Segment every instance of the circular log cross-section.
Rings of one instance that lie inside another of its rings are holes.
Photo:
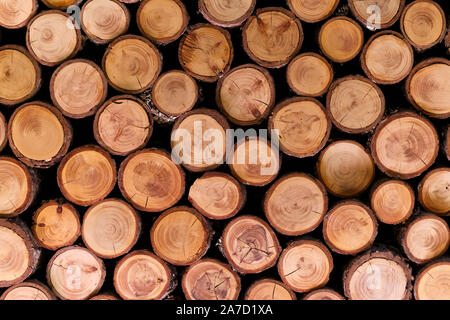
[[[76,5],[82,1],[83,0],[42,0],[42,1],[47,7],[55,9],[65,9],[72,5]]]
[[[70,125],[58,109],[45,103],[35,101],[23,105],[16,109],[9,119],[8,128],[8,136],[9,144],[15,156],[27,165],[32,167],[47,168],[60,161],[67,152],[72,139],[72,131]]]
[[[7,0],[0,0],[0,26],[9,29],[17,29],[22,27],[26,25],[33,15],[36,13],[38,5],[36,0],[13,1]]]
[[[68,203],[64,203],[53,200],[45,203],[37,209],[33,216],[33,224],[32,231],[39,245],[47,249],[54,251],[60,248],[72,245],[78,238],[81,232],[81,225],[78,213],[72,205]]]
[[[10,286],[22,282],[35,272],[40,257],[41,251],[30,231],[22,222],[14,223],[4,219],[0,219],[0,288]]]
[[[426,174],[419,185],[418,190],[418,198],[422,206],[428,211],[442,216],[450,215],[450,167],[442,167],[431,171]]]
[[[370,200],[371,207],[379,220],[384,223],[394,225],[399,224],[407,220],[413,212],[415,201],[415,197],[414,192],[408,184],[400,180],[387,180],[380,183],[372,190]]]
[[[14,217],[22,213],[30,206],[34,199],[37,191],[37,185],[33,175],[26,166],[14,158],[1,156],[0,159],[0,218],[7,218]]]
[[[281,178],[274,182],[267,192],[264,201],[264,212],[270,224],[279,232],[286,235],[296,236],[304,234],[312,231],[321,223],[328,208],[328,199],[325,189],[320,181],[306,174],[300,173],[292,173]]]
[[[146,104],[136,97],[129,95],[121,95],[112,98],[105,102],[96,114],[94,121],[94,137],[98,143],[112,154],[117,155],[124,156],[145,146],[149,140],[153,130],[153,119],[150,114],[150,111]]]
[[[197,102],[199,94],[199,89],[194,79],[185,72],[178,70],[171,70],[161,75],[156,81],[153,87],[152,86],[151,97],[152,101],[158,110],[166,115],[177,117],[191,110]]]
[[[203,17],[211,23],[223,27],[236,27],[242,24],[252,13],[256,4],[256,0],[199,0],[198,3],[199,10]]]
[[[99,294],[89,299],[90,300],[119,300],[119,299],[115,294],[105,293],[101,293],[103,294]]]
[[[4,149],[7,143],[8,138],[7,131],[7,123],[5,118],[3,114],[0,111],[0,153]]]
[[[244,215],[234,219],[225,227],[221,239],[222,251],[231,266],[242,274],[248,274],[259,273],[274,266],[281,251],[281,247],[275,234],[268,224],[261,219],[255,216]]]
[[[422,269],[417,276],[414,286],[414,295],[416,300],[450,300],[450,291],[449,287],[450,279],[450,261],[446,260],[442,260],[431,264]]]
[[[333,69],[330,63],[324,57],[312,52],[307,52],[299,55],[290,62],[287,68],[286,74],[287,82],[290,87],[297,95],[314,97],[323,95],[328,89],[333,79]]]
[[[450,124],[447,129],[446,135],[445,136],[444,147],[444,151],[446,155],[448,160],[450,161]]]
[[[154,42],[162,44],[166,44],[177,40],[185,30],[188,23],[189,17],[183,2],[179,0],[143,0],[136,14],[137,24],[141,33]]]
[[[95,253],[98,257],[110,259],[118,257],[127,253],[134,246],[138,239],[141,229],[140,218],[132,207],[127,203],[118,199],[105,199],[91,206],[84,214],[82,228],[82,235],[83,241],[87,247]]]
[[[230,266],[214,259],[207,258],[198,261],[190,266],[183,275],[182,280],[182,288],[186,299],[191,300],[235,300],[238,298],[241,287],[240,278],[230,267]]]
[[[219,108],[228,119],[235,124],[245,126],[259,124],[267,117],[275,102],[275,88],[273,78],[267,70],[254,64],[245,64],[232,69],[219,80],[216,89],[216,102]]]
[[[329,137],[331,128],[331,121],[321,103],[317,99],[306,97],[296,97],[285,100],[277,105],[274,109],[269,119],[268,126],[272,136],[274,135],[273,130],[278,130],[278,136],[280,148],[286,154],[300,158],[315,156],[325,145]]]
[[[318,241],[312,240],[301,240],[290,243],[283,251],[278,262],[278,272],[281,278],[286,285],[293,290],[301,293],[310,291],[323,286],[328,282],[330,274],[333,268],[333,259],[331,254],[324,244]]]
[[[369,78],[376,83],[383,84],[394,84],[400,82],[409,75],[414,63],[414,55],[413,50],[409,43],[405,41],[402,35],[393,31],[383,31],[375,34],[368,40],[363,49],[361,56],[361,61],[362,69]]]
[[[381,120],[385,111],[385,98],[383,93],[378,86],[368,79],[361,76],[347,76],[334,81],[328,92],[326,100],[328,113],[334,125],[339,129],[345,132],[353,134],[360,133],[365,133],[373,129]]]
[[[248,19],[242,30],[242,34],[243,48],[252,60],[265,67],[270,68],[280,68],[287,64],[299,51],[302,45],[304,37],[303,30],[300,22],[291,11],[285,9],[280,7],[268,7],[256,10],[256,14]]]
[[[108,47],[103,57],[102,66],[109,83],[113,88],[121,92],[133,94],[137,94],[149,89],[157,78],[162,68],[162,59],[159,51],[151,42],[142,36],[130,35],[124,35],[113,41]]]
[[[159,212],[171,207],[177,203],[184,193],[185,187],[185,180],[184,173],[180,166],[174,163],[171,159],[170,154],[156,149],[145,149],[132,154],[122,162],[119,171],[118,180],[118,184],[124,198],[132,204],[136,209],[148,212]]]
[[[268,279],[262,279],[254,282],[247,290],[244,297],[245,300],[297,300],[295,293],[290,289],[283,283],[279,281],[266,278]]]
[[[331,15],[335,10],[339,4],[339,0],[314,0],[310,1],[298,0],[288,0],[287,3],[289,7],[298,18],[308,23],[315,23],[325,19]]]
[[[172,264],[180,266],[189,265],[200,259],[206,252],[210,245],[211,230],[205,218],[194,209],[186,206],[172,207],[159,216],[152,226],[150,233],[152,248],[158,256]]]
[[[363,1],[357,0],[348,0],[348,5],[352,13],[356,18],[359,21],[367,28],[372,31],[387,28],[391,26],[399,19],[405,4],[405,0],[367,0]],[[374,20],[374,14],[377,15]]]
[[[96,43],[107,43],[127,32],[130,21],[130,14],[125,5],[116,0],[88,0],[83,6],[80,17],[81,21],[81,26],[86,35],[93,41]]]
[[[364,40],[363,30],[355,20],[342,16],[330,19],[325,22],[321,28],[319,34],[319,45],[322,52],[331,60],[338,63],[343,63],[351,60],[357,56],[363,46]]]
[[[374,178],[375,168],[372,158],[367,152],[362,145],[354,141],[348,140],[332,142],[327,148],[322,151],[317,162],[317,172],[319,177],[329,192],[336,196],[345,198],[359,195],[368,188]]]
[[[345,298],[337,292],[331,289],[325,288],[321,288],[323,289],[318,289],[311,292],[304,296],[302,300],[345,300]]]
[[[445,13],[437,2],[428,0],[417,0],[407,5],[403,11],[400,21],[400,27],[407,40],[419,51],[427,49],[437,44],[444,38],[446,30],[446,22]]]
[[[79,29],[76,25],[77,22],[66,13],[59,10],[51,10],[49,11],[44,11],[32,18],[27,27],[26,40],[26,44],[28,49],[35,59],[41,64],[47,66],[55,66],[63,61],[72,57],[81,49],[81,34]]]
[[[37,281],[31,280],[14,285],[9,288],[0,296],[0,300],[46,300],[54,300],[56,299],[51,290],[45,285]]]
[[[94,114],[98,108],[104,101],[107,95],[107,91],[108,87],[107,82],[102,70],[94,63],[89,60],[79,59],[74,59],[64,63],[55,70],[50,81],[50,92],[52,100],[55,106],[59,108],[64,115],[71,118],[83,118]]]
[[[8,45],[0,47],[0,103],[2,104],[11,105],[18,104],[34,96],[39,89],[41,84],[41,71],[39,65],[26,49],[20,46],[12,45]]]
[[[67,300],[87,300],[99,292],[103,284],[106,274],[104,262],[96,256],[89,250],[85,248],[77,246],[70,246],[61,249],[56,252],[50,260],[47,266],[47,281],[52,290],[60,299]]]
[[[116,168],[115,163],[108,153],[98,146],[92,145],[87,145],[72,150],[61,162],[57,171],[57,182],[60,189],[65,198],[74,203],[81,206],[88,206],[95,203],[100,200],[104,199],[112,190],[116,182]]]
[[[407,300],[411,299],[412,280],[411,269],[400,256],[390,251],[376,251],[372,250],[358,257],[353,259],[349,266],[344,272],[343,280],[344,284],[344,294],[351,300]]]
[[[178,54],[179,62],[186,72],[195,78],[202,81],[209,82],[215,82],[225,73],[229,70],[234,54],[232,42],[229,32],[219,27],[212,25],[201,23],[191,27],[181,40],[179,45]]]
[[[152,253],[146,250],[136,250],[123,257],[118,263],[114,271],[114,275],[113,279],[115,289],[122,299],[127,300],[160,300],[165,298],[174,288],[173,277],[171,270],[166,263]]]
[[[379,169],[389,176],[404,179],[409,179],[418,176],[430,167],[436,159],[439,148],[439,139],[435,128],[428,120],[412,112],[401,112],[391,116],[382,122],[377,128],[371,142],[371,150],[373,158]]]
[[[244,184],[254,186],[265,186],[274,180],[278,174],[281,166],[281,158],[277,149],[273,147],[271,142],[260,137],[251,137],[243,138],[234,145],[234,150],[227,162],[233,175],[241,182]]]
[[[227,174],[219,172],[206,172],[201,177],[196,179],[189,189],[188,199],[195,208],[202,214],[210,219],[219,220],[231,218],[239,212],[245,204],[246,198],[246,188],[231,176]]]
[[[189,112],[177,119],[173,126],[171,134],[171,140],[172,156],[186,168],[191,171],[198,172],[214,169],[220,166],[225,161],[227,144],[227,135],[226,130],[230,128],[227,120],[218,112],[211,109],[201,108]]]
[[[432,260],[440,256],[446,252],[450,244],[450,230],[445,220],[437,216],[430,214],[424,214],[410,222],[402,233],[401,240],[401,244],[404,251],[410,260],[418,264],[423,264]]]
[[[406,90],[408,99],[415,108],[432,117],[439,118],[446,118],[450,117],[450,86],[448,86],[448,80],[450,77],[450,60],[439,58],[433,58],[424,61],[415,66],[409,76],[406,82]]]
[[[362,203],[358,201],[347,200],[338,204],[330,210],[324,218],[323,227],[323,237],[328,246],[335,252],[341,254],[347,254],[354,255],[372,246],[377,234],[378,222],[370,209]]]

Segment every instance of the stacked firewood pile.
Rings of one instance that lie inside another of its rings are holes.
[[[448,1],[364,0],[193,0],[0,0],[0,299],[429,299],[450,299],[449,219],[450,211],[450,75],[448,19]]]

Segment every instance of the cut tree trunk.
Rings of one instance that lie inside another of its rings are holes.
[[[133,208],[127,203],[119,199],[110,198],[100,201],[93,205],[85,212],[81,231],[84,244],[99,257],[109,259],[115,258],[128,253],[137,241],[141,231],[141,225],[140,218]]]
[[[352,140],[342,140],[334,142],[329,145],[321,152],[317,162],[317,172],[318,176],[330,193],[336,196],[344,198],[357,196],[366,190],[373,180],[375,172],[375,166],[372,158],[362,145]]]
[[[113,293],[101,293],[89,299],[90,300],[121,300]]]
[[[295,97],[280,102],[274,109],[268,121],[268,128],[273,138],[274,133],[273,130],[278,130],[278,136],[280,149],[288,155],[300,158],[315,156],[325,145],[329,138],[332,125],[330,120],[322,104],[314,98],[306,97]]]
[[[47,300],[56,300],[56,298],[50,289],[44,284],[38,281],[34,280],[29,280],[12,286],[5,291],[3,293],[0,297],[0,300]]]
[[[2,190],[0,197],[0,218],[9,218],[17,216],[26,210],[31,204],[35,198],[38,188],[38,183],[36,174],[14,158],[2,156],[0,158],[0,190]]]
[[[437,2],[428,0],[417,0],[407,5],[403,11],[400,21],[400,27],[407,40],[419,51],[427,49],[442,41],[445,35],[446,27],[446,22],[445,13]]]
[[[185,190],[185,178],[184,173],[180,166],[173,162],[170,155],[164,151],[156,149],[145,149],[134,153],[127,157],[121,164],[118,176],[118,184],[124,198],[132,204],[136,209],[148,212],[159,212],[171,207],[177,203],[183,195]]]
[[[225,162],[227,143],[227,131],[230,127],[226,119],[218,112],[212,109],[200,108],[189,112],[179,117],[175,122],[172,128],[171,137],[171,141],[172,155],[187,169],[194,172],[200,172],[215,169]]]
[[[412,215],[415,203],[415,197],[414,192],[410,185],[403,181],[399,180],[385,180],[375,183],[370,195],[370,205],[378,219],[382,222],[386,224],[396,225],[404,222]]]
[[[40,168],[48,168],[59,162],[66,153],[72,140],[72,129],[69,123],[57,108],[42,102],[36,101],[27,103],[15,109],[9,120],[8,127],[8,135],[9,145],[16,157],[28,166]]]
[[[111,192],[115,185],[116,181],[116,166],[114,161],[106,151],[99,147],[94,145],[87,145],[74,149],[64,157],[59,166],[57,172],[57,182],[60,189],[65,198],[72,202],[81,206],[89,206],[105,198]]]
[[[404,179],[409,179],[420,175],[432,165],[437,156],[439,148],[439,140],[436,130],[430,121],[412,112],[400,112],[391,116],[382,122],[376,129],[371,141],[371,148],[372,156],[379,169],[389,176]]]
[[[322,56],[312,52],[307,52],[299,55],[293,59],[292,59],[287,68],[286,75],[287,82],[290,87],[297,95],[314,97],[321,96],[326,92],[327,92],[330,85],[333,80],[334,73],[331,64]]]
[[[418,198],[423,208],[424,208],[428,211],[439,215],[446,216],[450,214],[450,167],[441,167],[428,172],[423,178],[418,187]]]
[[[321,182],[313,177],[302,173],[292,173],[282,177],[274,182],[266,193],[264,201],[264,211],[268,221],[277,231],[285,235],[296,236],[304,234],[313,231],[321,223],[328,208],[328,199],[326,191]]]
[[[130,14],[126,6],[116,0],[89,0],[83,5],[80,16],[81,26],[84,32],[93,42],[101,44],[109,42],[127,32],[130,22]]]
[[[149,251],[145,250],[135,250],[124,257],[118,262],[114,272],[114,276],[113,280],[115,289],[122,299],[127,300],[160,300],[165,298],[175,287],[177,283],[174,273],[168,265],[158,257]]]
[[[121,92],[133,94],[141,93],[151,87],[157,78],[162,68],[162,58],[159,51],[150,41],[143,37],[129,34],[119,37],[110,44],[103,57],[102,66],[109,83],[113,88]]]
[[[351,262],[344,272],[343,280],[344,284],[344,294],[351,300],[411,300],[412,278],[411,269],[402,257],[392,251],[384,249],[381,250],[373,249],[366,253],[355,258]]]
[[[229,70],[234,54],[230,33],[223,28],[208,24],[200,23],[190,27],[188,31],[183,37],[180,42],[178,52],[179,62],[186,72],[195,78],[202,81],[209,82],[215,82],[225,73]]]
[[[281,247],[275,233],[265,221],[255,216],[244,215],[234,219],[225,227],[220,241],[221,245],[221,249],[223,253],[232,267],[242,274],[259,273],[274,266],[281,251]]]
[[[448,80],[450,77],[450,61],[443,58],[430,58],[416,65],[411,72],[406,82],[406,91],[408,99],[415,108],[431,117],[444,119],[450,117],[450,88],[448,85]]]
[[[372,212],[373,211],[361,202],[353,200],[347,200],[339,203],[330,210],[325,217],[323,223],[323,237],[329,248],[339,254],[350,255],[354,255],[371,247],[377,235],[378,224],[376,218]]]
[[[42,0],[42,1],[47,7],[55,9],[65,9],[69,7],[69,6],[76,5],[82,1],[83,0]]]
[[[13,45],[5,45],[0,48],[0,104],[13,105],[21,103],[29,99],[35,95],[41,86],[41,69],[36,61],[24,47]]]
[[[216,103],[221,111],[232,123],[243,126],[247,126],[259,124],[268,116],[275,102],[275,87],[273,79],[269,72],[265,69],[253,64],[245,64],[232,69],[219,79],[216,89]]]
[[[37,209],[33,216],[33,223],[32,230],[35,237],[40,246],[50,250],[55,251],[63,247],[73,245],[80,235],[81,231],[81,225],[79,215],[76,209],[71,204],[60,201],[51,200],[45,203]]]
[[[130,95],[120,95],[110,99],[103,104],[97,112],[94,121],[94,137],[98,143],[112,154],[115,155],[125,156],[137,150],[142,148],[148,143],[153,131],[153,119],[147,105],[139,99]]]
[[[0,261],[0,288],[17,284],[25,280],[35,272],[38,266],[41,254],[41,250],[27,226],[21,221],[17,219],[13,220],[0,219],[0,241],[2,244],[0,248],[0,255],[2,258]]]
[[[335,10],[339,4],[339,0],[315,0],[311,1],[295,0],[287,0],[287,3],[292,12],[301,20],[310,23],[315,23],[323,20],[329,17]]]
[[[363,46],[364,40],[363,30],[362,29],[357,22],[349,18],[341,16],[342,17],[337,17],[327,20],[322,26],[319,33],[319,45],[323,54],[333,61],[339,63],[343,63],[351,60],[357,56]]]
[[[105,278],[106,272],[103,261],[96,256],[89,250],[83,247],[77,246],[68,246],[57,251],[50,260],[47,266],[47,282],[57,296],[63,300],[87,300],[98,293],[102,286]]]
[[[450,124],[447,129],[446,136],[445,134],[444,146],[444,150],[448,160],[450,161]]]
[[[379,29],[384,29],[393,25],[399,18],[403,10],[405,4],[405,0],[367,0],[363,1],[359,0],[348,0],[348,5],[352,13],[358,21],[372,31]]]
[[[256,0],[199,0],[198,3],[199,10],[203,17],[211,23],[223,27],[236,27],[241,25],[253,12],[256,4]]]
[[[235,300],[238,298],[241,288],[241,283],[240,278],[237,273],[232,270],[229,265],[222,263],[215,259],[206,258],[198,261],[187,268],[183,275],[181,285],[186,299],[191,300]]]
[[[247,290],[244,297],[245,300],[297,300],[295,293],[288,287],[283,283],[279,281],[267,278],[255,281]]]
[[[219,220],[228,219],[234,216],[241,210],[245,203],[246,199],[246,188],[231,176],[227,174],[219,172],[208,172],[203,174],[200,178],[197,178],[191,186],[188,195],[188,199],[195,208],[202,214],[208,218],[215,220]]]
[[[366,133],[372,130],[381,120],[385,111],[385,98],[383,93],[379,87],[367,78],[360,76],[347,76],[338,79],[331,85],[326,98],[327,111],[333,123],[339,129],[350,134]]]
[[[140,5],[136,14],[137,24],[141,33],[154,42],[161,44],[167,44],[176,40],[183,34],[186,29],[189,20],[189,16],[182,1],[178,0],[144,0]]]
[[[7,123],[5,118],[3,114],[0,111],[0,153],[4,149],[8,141],[7,127]]]
[[[323,289],[318,289],[311,292],[304,296],[302,300],[345,300],[345,299],[342,295],[335,291],[331,289],[325,288],[321,288]]]
[[[0,0],[0,26],[9,29],[17,29],[25,26],[31,18],[36,13],[38,5],[37,0],[12,1],[6,0]]]
[[[397,83],[401,81],[409,75],[414,63],[414,53],[410,44],[406,41],[402,35],[396,32],[388,30],[376,33],[366,43],[362,51],[361,60],[362,69],[369,78],[376,83],[387,85]]]
[[[83,59],[73,59],[64,63],[55,70],[50,81],[50,95],[55,106],[59,108],[64,115],[71,118],[83,118],[94,114],[99,107],[104,101],[107,95],[108,84],[102,70],[92,61]]]
[[[410,260],[418,264],[424,264],[444,254],[447,250],[450,244],[450,230],[445,220],[437,216],[430,214],[423,214],[411,221],[401,232],[400,239],[402,247],[405,253]]]
[[[426,266],[420,271],[416,277],[416,280],[414,284],[414,295],[416,300],[450,300],[450,291],[448,285],[448,279],[450,276],[450,259],[441,259]]]
[[[304,37],[303,31],[301,23],[292,12],[280,7],[267,7],[262,9],[258,9],[255,14],[249,18],[243,27],[242,34],[243,48],[252,60],[265,67],[270,68],[279,68],[285,66],[299,51],[302,45]]]
[[[59,10],[50,10],[48,11],[43,11],[31,19],[27,26],[26,41],[27,48],[36,60],[41,64],[47,66],[54,66],[74,56],[80,50],[82,42],[80,30],[76,24],[76,20],[72,18],[66,13]]]
[[[278,262],[278,272],[283,282],[291,289],[297,292],[304,293],[322,287],[328,282],[330,274],[333,268],[333,259],[331,254],[327,248],[320,241],[312,240],[298,240],[290,243],[283,251]]]
[[[211,230],[209,225],[205,218],[194,209],[186,206],[179,206],[170,209],[161,214],[153,224],[150,233],[152,247],[155,253],[160,257],[171,264],[180,266],[189,265],[200,259],[206,252],[210,246],[211,236]]]

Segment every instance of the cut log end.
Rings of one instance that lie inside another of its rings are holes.
[[[224,0],[199,0],[199,10],[203,17],[211,23],[223,27],[236,27],[242,24],[252,13],[256,4],[256,0],[230,0],[232,1]]]
[[[311,1],[293,0],[288,0],[287,2],[289,7],[294,13],[297,17],[303,21],[310,23],[315,23],[324,20],[332,14],[339,4],[339,0],[315,0]]]
[[[241,216],[232,220],[225,228],[221,240],[223,253],[232,267],[243,274],[254,273],[258,273],[274,266],[281,251],[281,247],[275,234],[268,224],[261,219],[254,216]]]
[[[209,247],[210,243],[211,230],[205,218],[192,208],[184,206],[170,208],[159,216],[152,226],[150,233],[152,247],[157,255],[172,264],[181,266],[184,265],[189,265],[200,259],[206,252]]]
[[[96,202],[105,198],[112,190],[116,182],[116,168],[115,163],[108,153],[101,148],[93,145],[86,145],[73,150],[62,160],[57,172],[57,179],[58,185],[65,198],[74,203],[83,206],[88,206]]]
[[[47,202],[36,210],[33,217],[33,224],[32,231],[38,243],[44,248],[55,251],[56,250],[63,247],[72,245],[79,237],[81,230],[81,225],[78,213],[74,207],[68,203],[62,203],[53,200]]]
[[[431,171],[426,174],[419,185],[418,190],[418,198],[422,206],[428,211],[443,216],[450,215],[450,168],[446,167],[438,168]]]
[[[309,232],[315,229],[322,221],[328,207],[328,198],[324,186],[316,179],[308,175],[300,173],[292,173],[277,180],[266,193],[264,204],[265,215],[272,226],[279,232],[286,235],[301,235]]]
[[[405,4],[405,0],[368,0],[364,1],[354,0],[349,0],[348,5],[352,13],[356,18],[359,21],[371,31],[387,28],[391,26],[399,19]],[[377,19],[379,19],[374,21],[373,16],[374,12],[378,14]],[[377,6],[380,11],[375,11],[377,8],[372,6]]]
[[[448,284],[450,277],[450,261],[446,260],[442,260],[431,264],[422,269],[417,276],[414,286],[414,295],[417,300],[450,300],[450,291]]]
[[[302,300],[345,300],[345,299],[342,295],[335,291],[331,289],[325,288],[321,289],[318,289],[311,292],[304,296]]]
[[[38,4],[36,0],[29,0],[12,2],[8,0],[0,0],[0,26],[9,29],[17,29],[22,27],[26,25],[33,15],[36,13]]]
[[[54,9],[65,9],[72,5],[75,5],[82,1],[83,0],[42,0],[43,3],[48,7]]]
[[[444,144],[444,150],[446,154],[448,160],[450,161],[450,125],[447,130],[445,139]]]
[[[0,153],[4,149],[7,143],[8,138],[7,129],[7,123],[5,118],[3,114],[0,111]]]
[[[315,156],[325,145],[329,138],[331,127],[331,121],[327,115],[325,109],[319,101],[313,98],[303,97],[297,97],[288,99],[280,103],[275,107],[269,120],[268,126],[269,130],[278,130],[278,137],[281,150],[286,154],[300,158]],[[275,133],[271,132],[272,136]]]
[[[214,259],[203,259],[190,266],[185,272],[182,279],[182,288],[187,300],[235,300],[238,298],[241,287],[239,276],[226,264]]]
[[[115,294],[105,293],[101,293],[103,294],[99,294],[89,299],[90,300],[120,300]]]
[[[247,290],[244,297],[245,300],[297,300],[295,293],[288,287],[283,283],[279,281],[271,279],[260,279],[262,280],[255,281]]]
[[[32,280],[17,284],[9,288],[0,296],[0,300],[35,300],[54,300],[56,299],[51,290],[45,285],[37,281]]]

